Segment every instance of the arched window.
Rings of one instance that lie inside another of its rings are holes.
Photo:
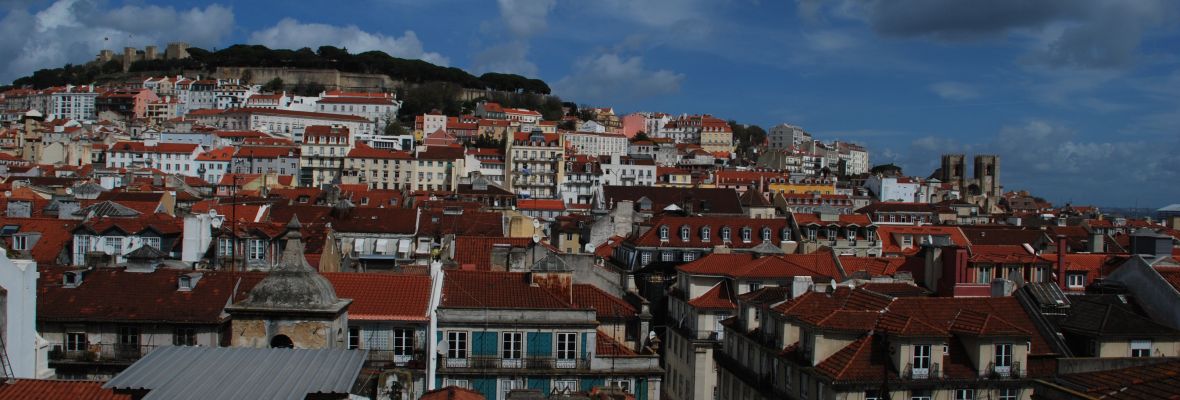
[[[788,228],[783,228],[781,233],[781,237],[780,240],[785,241],[792,240],[791,235],[791,230]]]
[[[731,239],[731,229],[728,227],[722,227],[720,230],[720,235],[723,242],[729,242]]]
[[[743,227],[741,230],[741,237],[742,241],[747,243],[751,241],[752,239],[752,232],[751,228],[747,227]]]
[[[270,346],[272,348],[294,348],[293,340],[288,336],[279,334],[275,336],[271,339]]]
[[[669,237],[669,230],[667,226],[661,226],[659,229],[659,236],[661,241],[668,241]]]
[[[680,240],[683,241],[687,242],[689,240],[690,232],[690,228],[687,226],[682,226],[680,229]]]
[[[711,240],[711,230],[710,228],[706,226],[701,228],[700,237],[701,235],[701,240],[707,242]]]
[[[763,227],[761,233],[761,240],[764,241],[770,241],[771,239],[771,229],[767,227]]]

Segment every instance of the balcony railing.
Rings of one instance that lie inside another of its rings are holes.
[[[380,350],[368,349],[368,361],[376,363],[390,364],[412,368],[424,368],[426,363],[423,354],[419,353],[405,354],[397,354],[400,352],[393,350]]]
[[[1025,376],[1025,371],[1022,369],[1019,361],[1014,361],[1008,366],[1003,366],[997,365],[993,362],[989,364],[987,370],[988,376],[994,379],[1018,379]]]
[[[565,358],[543,357],[506,358],[499,357],[473,356],[465,358],[454,358],[440,357],[439,366],[444,370],[499,369],[547,370],[564,369],[588,369],[590,360],[582,358],[564,359]]]
[[[906,379],[918,380],[937,379],[941,377],[939,363],[931,363],[929,368],[915,368],[912,363],[907,363],[906,367],[903,372],[903,378]]]
[[[67,350],[66,344],[58,342],[51,345],[49,355],[49,360],[57,362],[104,363],[131,363],[141,358],[159,346],[151,345],[107,344],[88,344],[77,350]]]

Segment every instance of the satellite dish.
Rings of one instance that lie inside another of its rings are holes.
[[[66,188],[65,191],[66,194],[69,195],[73,195],[73,189],[71,188]]]
[[[534,234],[532,238],[532,239],[534,243],[540,243],[542,238],[540,234]]]
[[[540,228],[541,226],[541,224],[539,220],[535,219],[533,219],[532,224],[534,228]]]

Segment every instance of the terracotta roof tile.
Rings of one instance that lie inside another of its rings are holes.
[[[736,303],[734,302],[732,294],[726,282],[721,282],[700,296],[689,301],[688,304],[698,309],[726,309],[731,310],[736,309]]]
[[[124,321],[213,324],[224,322],[223,309],[232,296],[234,301],[243,300],[251,288],[265,276],[260,273],[237,273],[217,271],[206,271],[191,291],[178,291],[179,276],[192,271],[162,269],[149,273],[127,272],[120,268],[101,268],[88,272],[79,286],[71,288],[62,286],[64,272],[73,269],[60,267],[41,268],[41,277],[38,281],[38,321],[79,321],[112,322]]]
[[[428,311],[430,298],[431,280],[429,276],[362,273],[324,273],[323,275],[332,283],[338,297],[350,299],[353,301],[349,307],[349,319],[358,320],[391,321],[428,321]]]
[[[620,298],[606,292],[591,284],[575,284],[573,288],[573,301],[575,305],[596,310],[599,319],[607,318],[612,319],[623,319],[637,317],[639,312],[634,306]]]
[[[39,380],[31,379],[15,379],[0,384],[0,400],[129,400],[133,397],[129,394],[116,394],[112,389],[102,389],[103,382],[93,381]]]
[[[447,270],[444,282],[443,298],[439,307],[448,308],[530,309],[575,309],[568,302],[545,288],[530,285],[527,273],[507,272],[473,271]]]
[[[596,356],[616,357],[635,356],[639,354],[615,340],[607,334],[599,330],[596,334]]]
[[[491,259],[491,254],[494,247],[501,246],[520,248],[527,248],[532,242],[531,238],[516,238],[494,237],[472,236],[459,236],[455,238],[455,252],[454,261],[461,265],[474,265],[475,268],[481,270],[489,270],[492,264]]]

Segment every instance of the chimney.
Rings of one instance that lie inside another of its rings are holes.
[[[1089,252],[1094,253],[1104,253],[1104,235],[1097,231],[1093,231],[1090,233],[1089,244]]]
[[[1066,262],[1065,258],[1068,252],[1066,235],[1057,235],[1056,242],[1057,255],[1056,276],[1059,287],[1066,288]]]

